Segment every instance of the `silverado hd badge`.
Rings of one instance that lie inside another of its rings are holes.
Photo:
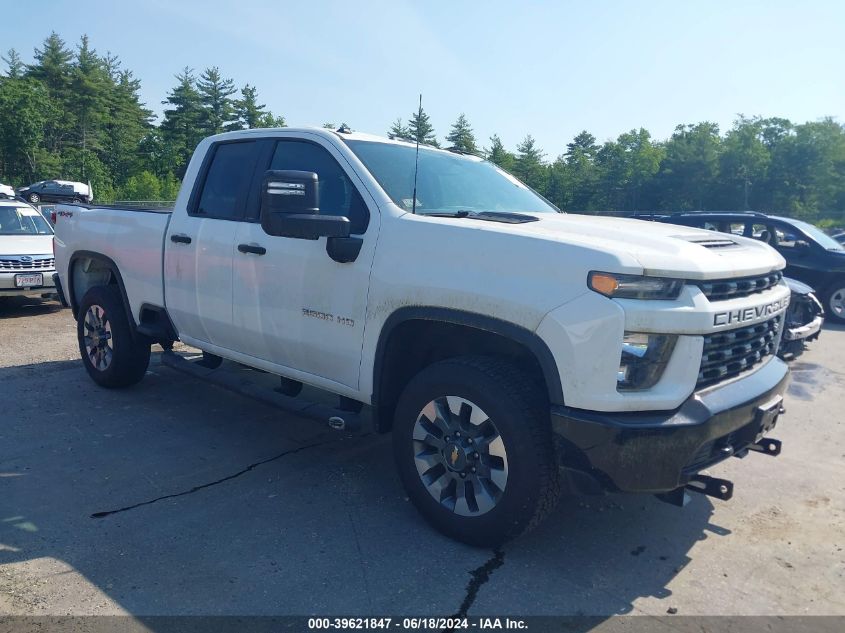
[[[715,313],[713,319],[713,326],[722,326],[746,322],[758,319],[765,316],[775,315],[788,306],[789,302],[789,297],[785,297],[776,301],[758,306],[745,308],[729,311]]]

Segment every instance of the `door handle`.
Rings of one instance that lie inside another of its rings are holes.
[[[266,252],[266,248],[258,245],[246,244],[238,244],[238,250],[242,253],[250,253],[258,255],[264,255]]]
[[[173,234],[170,238],[173,243],[179,243],[190,244],[192,241],[191,237],[183,234]]]

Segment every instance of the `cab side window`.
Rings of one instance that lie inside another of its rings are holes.
[[[337,162],[326,149],[316,144],[304,141],[282,140],[277,143],[269,169],[274,170],[294,170],[314,172],[318,177],[320,214],[343,216],[348,218],[351,226],[350,231],[354,234],[361,234],[365,232],[369,222],[369,211],[357,189]]]
[[[245,200],[253,173],[256,159],[256,143],[252,141],[220,143],[212,150],[213,154],[206,169],[202,187],[197,198],[196,204],[192,206],[190,215],[227,220],[238,220],[242,218]]]

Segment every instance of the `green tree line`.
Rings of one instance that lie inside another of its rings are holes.
[[[217,67],[207,68],[199,74],[187,67],[176,76],[176,84],[163,100],[164,115],[156,126],[154,114],[139,100],[140,81],[111,53],[99,54],[84,35],[75,47],[70,47],[54,31],[35,49],[33,63],[25,63],[13,48],[3,58],[7,68],[0,80],[0,181],[20,186],[39,180],[60,178],[92,183],[96,199],[103,201],[118,199],[173,200],[193,150],[201,138],[224,131],[284,125],[284,118],[272,114],[259,100],[255,87],[247,84],[238,89],[231,78],[225,78]]]
[[[487,146],[481,150],[465,114],[460,115],[445,138],[448,149],[481,155],[520,178],[563,210],[589,213],[710,210],[760,210],[819,221],[845,222],[845,126],[831,118],[796,124],[786,119],[739,116],[723,135],[716,123],[706,122],[678,125],[669,140],[654,140],[646,128],[633,129],[601,144],[588,130],[578,133],[559,156],[550,161],[531,135],[527,136],[510,152],[495,133]],[[439,146],[434,130],[422,108],[412,114],[406,126],[398,118],[388,131],[389,136]]]
[[[441,142],[428,115],[420,105],[405,121],[397,117],[387,135],[484,157],[516,175],[563,210],[592,213],[613,212],[756,209],[815,220],[823,218],[845,221],[845,126],[831,118],[795,124],[787,119],[739,116],[727,131],[710,121],[678,125],[669,139],[654,139],[646,128],[633,129],[603,143],[585,130],[553,154],[547,154],[529,134],[511,150],[494,134],[485,144],[478,141],[467,116],[461,112]],[[19,185],[50,177],[92,182],[97,199],[174,199],[193,149],[203,137],[224,131],[248,128],[283,126],[285,121],[261,104],[254,85],[238,86],[215,66],[198,72],[186,67],[175,76],[175,84],[165,97],[160,121],[139,99],[140,82],[112,53],[98,54],[85,35],[71,48],[54,32],[34,52],[32,63],[25,63],[14,49],[3,57],[7,68],[0,78],[0,181]]]

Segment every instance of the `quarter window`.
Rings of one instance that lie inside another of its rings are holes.
[[[278,141],[269,169],[274,170],[295,170],[313,172],[318,176],[320,214],[343,216],[349,218],[351,234],[361,234],[365,232],[369,221],[369,213],[365,203],[349,178],[334,158],[322,147],[316,144],[303,141]]]

